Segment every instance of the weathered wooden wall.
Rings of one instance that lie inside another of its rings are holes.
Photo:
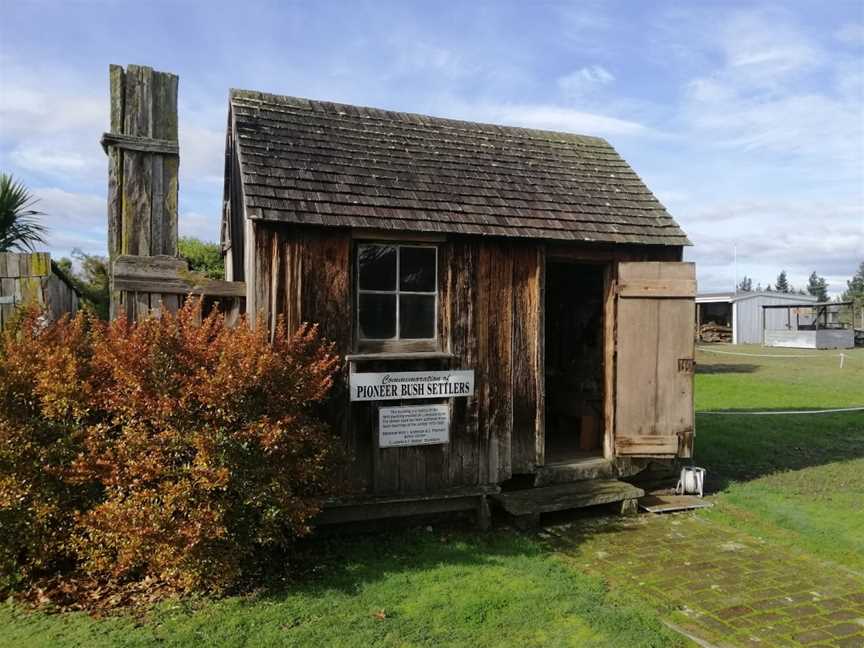
[[[104,135],[102,141],[109,159],[108,214],[108,239],[109,259],[111,263],[120,255],[150,256],[155,255],[177,256],[179,159],[177,102],[178,76],[156,71],[147,66],[129,65],[125,71],[120,65],[110,65],[110,132]],[[141,292],[127,295],[112,289],[111,310],[112,317],[118,314],[122,308],[130,318],[164,308],[175,311],[179,305],[179,295]]]
[[[377,444],[378,403],[349,403],[346,385],[349,367],[345,369],[325,413],[353,457],[349,478],[355,488],[379,495],[433,492],[454,488],[500,483],[515,474],[532,472],[543,460],[545,395],[543,351],[544,273],[547,254],[555,258],[609,263],[609,283],[614,282],[614,264],[620,260],[680,259],[680,250],[649,246],[556,245],[548,248],[544,242],[481,237],[448,236],[439,243],[439,323],[441,349],[450,356],[421,359],[387,359],[354,357],[354,371],[405,371],[467,368],[475,370],[475,397],[409,402],[413,404],[448,402],[451,408],[451,440],[445,445],[378,449]],[[262,320],[271,328],[281,315],[291,329],[306,321],[320,323],[322,335],[335,342],[341,355],[354,355],[352,267],[356,242],[348,229],[307,227],[252,221],[254,247],[249,250],[246,281],[255,289],[248,294]],[[614,344],[605,371],[607,388],[614,387]],[[605,336],[614,335],[614,300],[609,300]]]
[[[60,276],[57,269],[52,266],[49,253],[21,253],[5,252],[0,254],[0,331],[11,318],[16,308],[20,305],[34,303],[43,307],[49,320],[53,321],[65,314],[73,314],[78,311],[79,300],[77,294],[65,278]]]
[[[538,243],[465,237],[452,239],[439,244],[439,325],[442,349],[453,356],[433,359],[356,360],[354,371],[399,371],[474,368],[477,387],[475,397],[428,402],[448,402],[451,407],[451,441],[447,445],[377,449],[377,405],[373,403],[349,403],[346,388],[347,368],[327,410],[332,423],[342,436],[345,447],[353,456],[351,480],[356,488],[380,494],[425,492],[475,485],[497,483],[510,477],[514,468],[526,470],[537,463],[537,440],[543,417],[542,342],[535,332],[541,317],[542,253]],[[255,223],[254,278],[256,309],[271,327],[280,315],[292,329],[304,321],[320,322],[322,335],[335,342],[341,355],[354,353],[352,268],[354,245],[349,230],[302,228]]]

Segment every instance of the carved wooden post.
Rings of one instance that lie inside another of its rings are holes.
[[[131,65],[125,70],[120,66],[110,65],[110,95],[111,131],[103,135],[101,142],[109,158],[108,213],[108,246],[112,276],[114,260],[121,255],[150,256],[163,255],[177,257],[178,221],[178,182],[179,160],[177,100],[178,77],[173,74],[155,71],[151,67]],[[114,290],[112,278],[111,303],[111,318],[124,311],[131,320],[163,307],[176,310],[179,303],[178,295],[143,293]]]

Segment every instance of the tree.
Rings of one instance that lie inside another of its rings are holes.
[[[785,270],[781,270],[780,274],[778,275],[775,287],[777,292],[786,293],[790,292],[790,287],[788,282],[787,275]]]
[[[856,273],[851,279],[847,281],[847,288],[842,294],[841,301],[853,302],[852,310],[853,314],[852,319],[854,323],[855,320],[854,313],[861,313],[861,327],[864,328],[864,261],[862,261]]]
[[[862,261],[856,273],[851,279],[847,281],[847,288],[842,294],[842,301],[855,301],[864,302],[864,261]]]
[[[179,255],[188,263],[190,271],[202,274],[212,279],[224,279],[224,262],[219,244],[210,242],[206,242],[196,238],[187,236],[179,238],[178,245]]]
[[[0,173],[0,252],[16,250],[34,249],[35,244],[45,242],[43,236],[45,229],[38,219],[43,213],[32,208],[38,202],[21,183],[15,182],[10,174]]]
[[[82,296],[83,304],[93,310],[100,319],[107,320],[109,315],[109,304],[110,300],[109,289],[110,284],[107,258],[96,255],[89,255],[77,248],[72,251],[72,259],[65,257],[58,260],[57,265],[79,292]],[[72,260],[78,261],[80,269],[76,271]]]
[[[811,295],[816,296],[819,301],[822,302],[828,301],[827,283],[825,279],[818,275],[815,271],[811,273],[808,281],[807,292]]]
[[[752,279],[745,275],[739,283],[737,287],[737,292],[752,292]]]

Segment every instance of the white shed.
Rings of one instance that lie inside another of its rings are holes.
[[[735,344],[762,344],[763,317],[763,306],[770,305],[799,304],[818,303],[815,296],[789,293],[763,292],[749,292],[703,293],[696,296],[697,335],[701,335],[701,331],[714,325],[731,328],[731,342]],[[765,309],[766,319],[764,326],[769,329],[781,329],[786,327],[786,311],[782,309]]]

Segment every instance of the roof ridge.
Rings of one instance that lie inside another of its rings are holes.
[[[602,137],[555,130],[526,128],[526,127],[456,119],[420,113],[396,111],[369,106],[319,100],[289,95],[280,95],[245,89],[231,88],[229,92],[229,99],[232,103],[236,100],[249,100],[315,111],[315,106],[319,106],[328,112],[352,117],[351,109],[363,112],[358,116],[391,120],[418,125],[444,125],[456,128],[461,126],[474,131],[479,127],[501,134],[506,133],[532,139],[550,141],[550,135],[568,142],[607,147],[614,150],[610,143]]]

